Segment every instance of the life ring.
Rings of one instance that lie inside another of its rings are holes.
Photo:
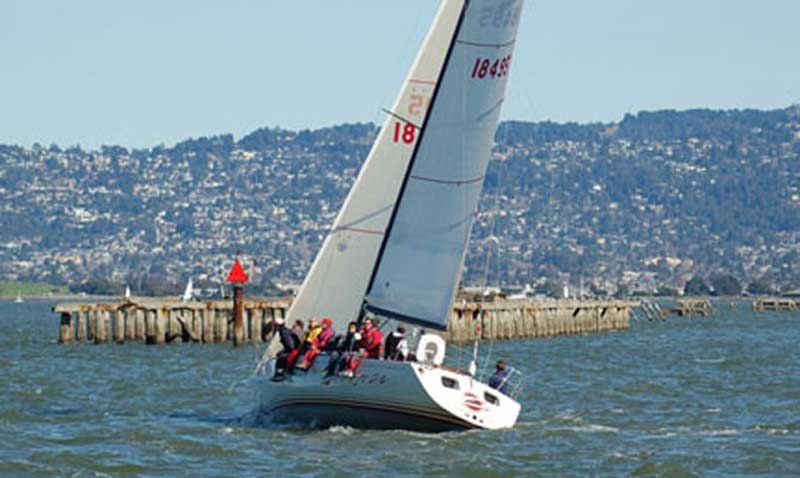
[[[432,363],[437,366],[442,364],[445,356],[446,344],[444,340],[439,336],[435,334],[425,334],[420,337],[417,346],[416,357],[420,362],[427,363]]]

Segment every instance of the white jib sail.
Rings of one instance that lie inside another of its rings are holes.
[[[475,215],[506,86],[523,0],[470,0],[448,57],[414,156],[376,272],[366,299],[368,309],[381,315],[442,329],[446,328],[446,320],[459,279],[467,244]]]
[[[337,330],[342,330],[344,324],[358,317],[368,283],[407,168],[418,134],[413,125],[420,125],[424,122],[430,101],[461,12],[462,0],[446,0],[442,4],[428,33],[422,47],[352,188],[288,313],[289,320],[328,317],[333,318]]]

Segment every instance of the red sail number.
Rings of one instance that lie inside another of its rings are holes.
[[[398,121],[394,123],[394,135],[393,139],[396,144],[401,141],[406,144],[410,144],[414,142],[416,135],[416,128],[413,124],[409,123],[402,123]]]
[[[486,58],[478,57],[475,61],[473,69],[471,73],[471,78],[483,79],[488,77],[495,78],[500,78],[506,76],[509,70],[512,55],[509,54],[501,58]]]

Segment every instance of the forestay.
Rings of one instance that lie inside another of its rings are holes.
[[[366,297],[366,308],[378,314],[441,329],[446,328],[446,320],[460,275],[466,248],[475,215],[505,90],[523,0],[472,0],[467,3],[450,48],[429,112],[402,186],[400,198],[389,227],[376,270]]]
[[[325,316],[332,317],[338,330],[343,330],[343,324],[358,317],[383,238],[418,136],[418,127],[424,123],[432,95],[462,10],[462,0],[448,0],[442,4],[410,71],[364,164],[334,224],[314,262],[288,314],[290,319],[319,318]]]

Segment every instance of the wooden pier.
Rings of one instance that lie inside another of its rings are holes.
[[[110,303],[79,304],[74,303],[60,304],[53,307],[53,311],[60,314],[59,343],[81,342],[106,343],[112,340],[117,343],[136,342],[156,344],[188,342],[219,343],[234,340],[235,325],[233,301],[226,300],[181,302],[177,299],[133,298],[122,302]],[[290,298],[270,299],[243,299],[243,340],[249,342],[260,342],[266,339],[269,324],[275,317],[284,317],[291,302]]]
[[[705,318],[715,312],[711,302],[709,298],[686,298],[678,301],[678,307],[674,307],[667,309],[668,314],[681,316],[682,317],[694,315],[701,315]]]
[[[637,307],[640,303],[632,301],[579,300],[503,300],[483,303],[461,303],[454,306],[449,325],[449,338],[451,342],[460,343],[472,341],[480,334],[481,339],[512,339],[550,337],[628,329],[630,325],[630,314],[633,307]]]
[[[174,299],[134,298],[122,302],[88,304],[72,303],[55,305],[53,311],[60,314],[59,343],[86,342],[100,344],[112,341],[120,344],[130,342],[157,344],[190,342],[207,343],[220,343],[229,341],[257,343],[267,340],[271,321],[277,317],[285,317],[292,298],[260,299],[243,299],[242,331],[237,333],[232,300],[182,302]],[[450,341],[460,343],[472,341],[479,335],[483,339],[516,339],[579,334],[628,329],[631,309],[640,303],[629,301],[522,300],[503,300],[490,302],[462,302],[454,306],[447,335]]]
[[[761,298],[754,301],[752,307],[753,311],[759,312],[772,311],[799,311],[798,302],[790,298],[772,298]]]

